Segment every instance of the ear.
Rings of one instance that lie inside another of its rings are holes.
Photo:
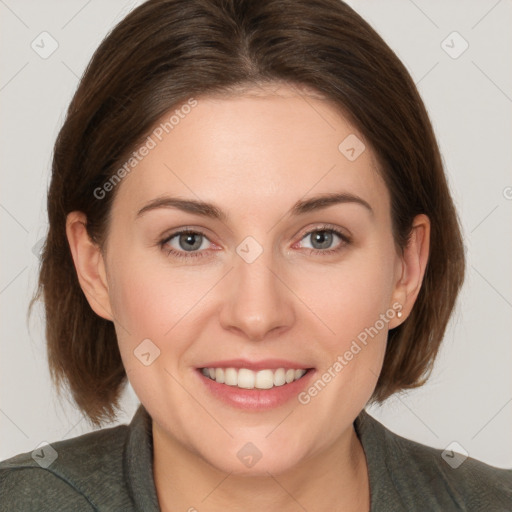
[[[397,266],[397,272],[398,278],[395,284],[392,301],[393,309],[402,311],[401,318],[396,317],[389,322],[389,329],[393,328],[401,324],[409,315],[413,307],[421,288],[429,256],[430,240],[430,220],[426,215],[420,214],[414,218],[408,243],[404,249]],[[396,306],[400,304],[401,308]]]
[[[103,256],[100,249],[90,238],[86,229],[87,219],[84,213],[78,211],[74,211],[68,214],[66,222],[66,232],[75,267],[80,285],[93,311],[101,317],[109,320],[113,320],[113,316],[109,298],[105,267]]]

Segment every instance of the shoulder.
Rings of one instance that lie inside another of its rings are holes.
[[[480,461],[457,452],[456,448],[443,450],[424,445],[393,434],[394,440],[393,447],[395,451],[395,468],[396,474],[406,478],[415,485],[419,484],[423,490],[430,489],[438,496],[444,494],[455,503],[466,506],[469,510],[512,510],[512,470],[494,467]]]
[[[374,459],[372,463],[374,472],[385,473],[394,489],[407,510],[415,510],[419,503],[431,507],[458,507],[463,510],[482,511],[486,510],[501,511],[512,511],[512,469],[502,469],[489,465],[451,449],[444,450],[431,447],[405,438],[392,432],[366,413],[362,420],[369,450],[377,451],[378,457],[367,453],[367,458]]]
[[[75,489],[67,482],[51,472],[38,467],[20,466],[8,468],[0,466],[0,484],[1,510],[35,510],[46,512],[61,510],[92,511],[96,509],[86,496]]]
[[[48,444],[33,451],[20,454],[0,462],[0,492],[3,510],[96,510],[105,490],[122,495],[123,479],[123,449],[129,428],[125,425],[115,427],[96,431],[67,440]]]

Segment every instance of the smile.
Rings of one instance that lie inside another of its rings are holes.
[[[298,394],[308,386],[317,373],[315,369],[303,367],[304,362],[273,359],[268,359],[256,362],[244,359],[230,360],[204,362],[202,367],[196,367],[195,373],[199,379],[199,384],[208,397],[234,408],[256,412],[276,408],[297,399]]]

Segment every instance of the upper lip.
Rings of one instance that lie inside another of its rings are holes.
[[[244,359],[232,359],[228,360],[223,360],[208,362],[198,368],[227,368],[231,367],[236,368],[246,368],[255,371],[266,369],[277,369],[281,368],[288,369],[307,369],[312,368],[308,365],[293,361],[281,359],[267,359],[256,361],[251,361]]]

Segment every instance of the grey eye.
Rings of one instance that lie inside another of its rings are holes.
[[[317,250],[328,249],[332,248],[334,240],[334,236],[341,240],[341,238],[331,230],[315,230],[305,235],[304,240],[311,239],[311,247],[307,247]]]

